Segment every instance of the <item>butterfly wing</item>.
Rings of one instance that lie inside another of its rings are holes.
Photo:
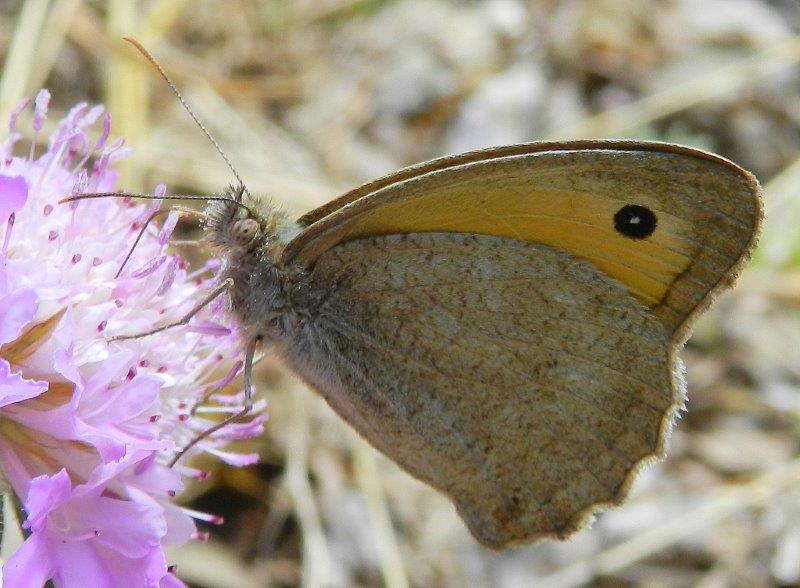
[[[308,290],[323,297],[283,352],[287,360],[365,438],[411,473],[450,496],[477,539],[494,547],[546,537],[564,537],[581,527],[593,511],[622,501],[640,465],[663,454],[666,434],[684,395],[676,353],[694,318],[719,290],[731,284],[755,242],[762,214],[758,185],[753,176],[723,158],[688,148],[655,143],[579,142],[517,145],[450,157],[402,170],[353,191],[299,219],[304,228],[284,249],[282,263],[307,267],[313,278]]]
[[[551,247],[500,237],[446,233],[371,236],[348,241],[317,255],[307,291],[323,294],[282,352],[288,363],[325,397],[332,407],[372,444],[417,477],[450,496],[473,534],[483,543],[495,548],[545,537],[563,538],[580,528],[595,509],[622,502],[640,465],[664,452],[665,435],[684,396],[674,349],[663,323],[621,285],[585,261]]]
[[[285,248],[283,262],[312,265],[318,256],[332,247],[353,238],[382,234],[443,231],[501,236],[549,245],[588,261],[623,284],[632,295],[652,310],[668,328],[674,341],[683,341],[693,318],[720,289],[730,285],[754,243],[762,215],[758,183],[752,175],[723,158],[689,148],[659,143],[605,142],[537,143],[497,148],[437,160],[402,170],[355,190],[299,219],[306,228]],[[632,224],[620,226],[620,214],[641,209],[653,213],[653,232],[637,232],[648,219],[631,214],[621,220]]]

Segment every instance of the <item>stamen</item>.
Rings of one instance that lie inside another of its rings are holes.
[[[43,89],[38,92],[34,102],[34,115],[32,124],[34,132],[30,147],[29,160],[33,161],[35,153],[35,149],[38,138],[39,131],[42,129],[44,121],[46,118],[47,111],[50,98],[50,93],[45,89]]]
[[[163,280],[156,291],[155,295],[159,297],[164,295],[172,285],[176,276],[178,263],[173,256],[164,271]]]
[[[186,514],[195,519],[215,525],[219,525],[224,523],[224,518],[218,515],[215,515],[195,510],[184,507],[180,509]]]
[[[12,212],[9,217],[7,223],[7,227],[5,236],[2,250],[4,254],[5,254],[10,243],[11,235],[12,231],[15,221],[15,213]]]
[[[176,212],[178,217],[185,215],[189,215],[204,216],[204,214],[190,209],[184,209],[176,207],[177,210],[167,209],[154,211],[145,221],[143,226],[139,227],[139,232],[131,247],[116,274],[115,279],[119,277],[130,259],[135,249],[142,238],[149,224],[159,215]],[[163,239],[165,234],[168,240],[169,232],[168,224],[173,216],[170,216],[162,229],[162,233],[159,239],[159,243]],[[174,222],[177,223],[177,217]],[[158,192],[162,191],[157,188]]]
[[[137,279],[143,278],[148,276],[155,272],[166,260],[168,256],[162,255],[149,261],[137,270],[130,274],[131,277]]]
[[[21,114],[28,106],[32,100],[30,97],[27,97],[22,100],[16,105],[12,111],[9,116],[9,121],[8,125],[9,135],[12,136],[15,134],[16,128],[16,123],[18,119]]]
[[[110,126],[111,118],[110,113],[106,112],[103,115],[103,126],[101,134],[92,149],[88,150],[86,154],[73,168],[73,174],[84,167],[88,161],[96,152],[101,151],[110,134]]]

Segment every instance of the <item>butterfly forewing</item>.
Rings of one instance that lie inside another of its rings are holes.
[[[662,320],[677,341],[683,338],[691,316],[718,286],[736,273],[753,243],[761,217],[758,182],[751,175],[725,159],[688,148],[662,144],[623,142],[591,142],[559,144],[546,143],[505,147],[438,160],[406,169],[361,187],[300,219],[309,226],[285,249],[284,261],[311,265],[322,252],[349,239],[380,234],[441,231],[502,236],[547,245],[589,261],[608,276],[615,279]]]
[[[477,539],[493,547],[545,537],[563,537],[579,528],[592,509],[622,500],[639,464],[663,451],[664,434],[683,395],[666,327],[621,285],[586,262],[550,247],[499,237],[442,233],[379,236],[348,241],[319,254],[311,271],[311,290],[325,293],[324,299],[283,351],[287,359],[361,435],[411,473],[450,496]]]

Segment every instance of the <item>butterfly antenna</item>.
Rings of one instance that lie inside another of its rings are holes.
[[[185,109],[221,156],[239,183],[245,193],[250,197],[250,192],[246,187],[241,177],[234,166],[210,132],[199,119],[182,95],[176,86],[169,77],[163,68],[155,59],[135,38],[125,36],[123,39],[133,45],[155,68],[171,89]]]
[[[217,201],[230,202],[246,210],[252,215],[253,211],[245,204],[235,199],[228,196],[210,196],[188,195],[167,195],[157,196],[150,194],[145,194],[131,193],[119,191],[120,192],[97,192],[74,194],[62,198],[57,202],[61,204],[83,200],[109,198],[123,198],[153,200],[196,200],[205,202],[212,201]],[[203,215],[195,210],[194,214]]]

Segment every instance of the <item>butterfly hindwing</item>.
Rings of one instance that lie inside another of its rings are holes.
[[[594,509],[622,501],[640,464],[663,452],[665,434],[684,395],[666,327],[621,285],[584,261],[553,248],[500,237],[443,233],[376,236],[352,240],[328,249],[316,258],[308,290],[325,293],[311,317],[301,325],[283,351],[285,358],[335,409],[371,443],[411,473],[451,497],[476,538],[493,547],[545,537],[563,537],[577,530]]]

